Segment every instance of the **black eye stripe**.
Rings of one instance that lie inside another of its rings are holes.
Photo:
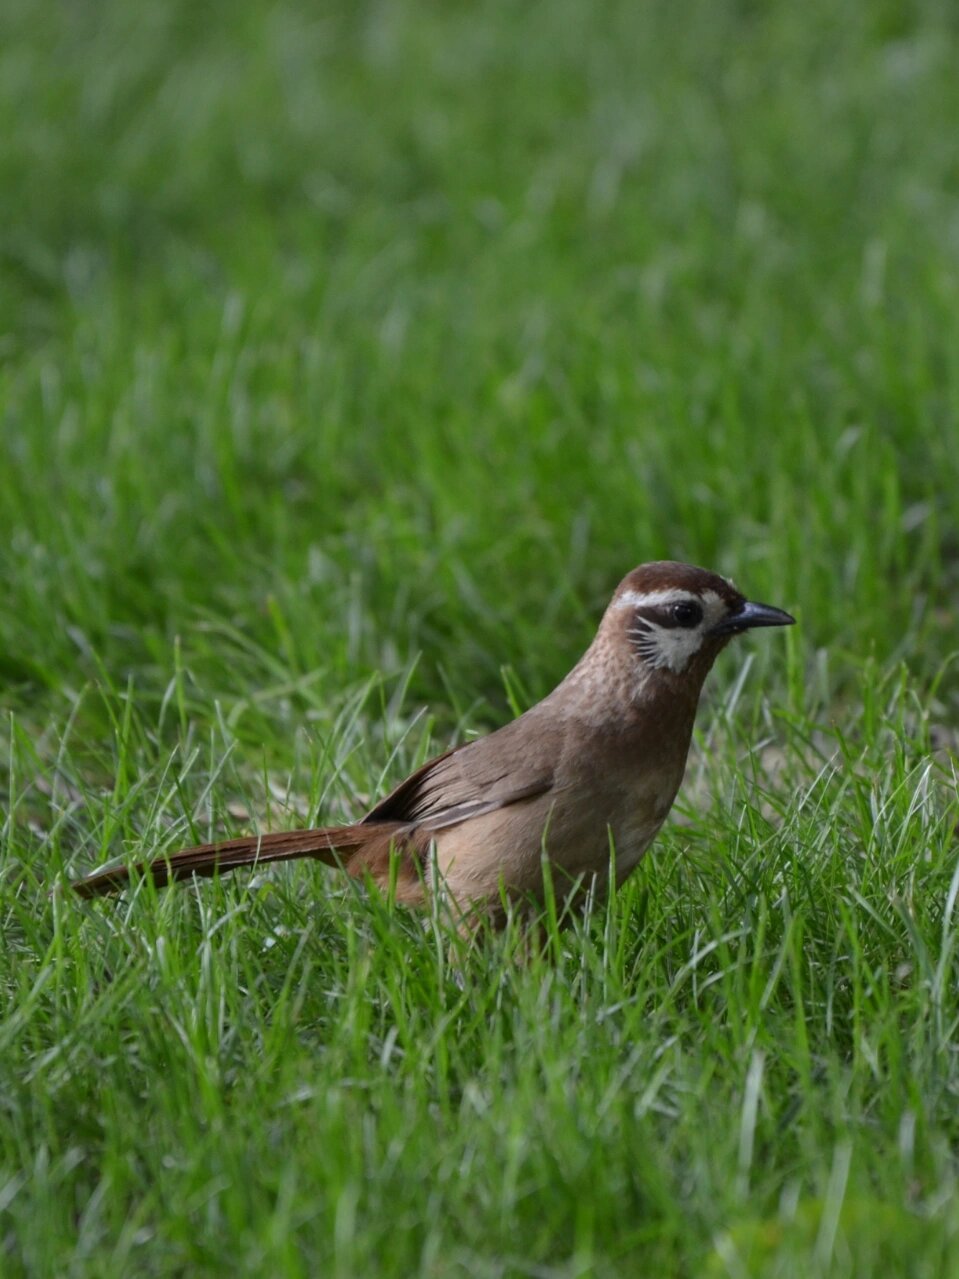
[[[681,600],[673,604],[653,606],[640,606],[635,609],[635,617],[639,624],[649,622],[665,629],[682,628],[688,629],[698,625],[702,621],[703,613],[702,606],[693,600]]]

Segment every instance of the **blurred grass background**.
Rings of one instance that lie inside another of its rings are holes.
[[[241,5],[41,6],[16,0],[4,9],[0,80],[4,430],[5,658],[11,673],[56,688],[81,632],[113,671],[159,659],[199,609],[234,621],[270,648],[285,631],[288,659],[304,670],[334,661],[342,673],[390,667],[423,650],[421,695],[441,693],[432,666],[462,653],[477,668],[470,685],[494,693],[504,655],[540,693],[564,670],[611,586],[632,562],[671,554],[735,573],[750,590],[801,604],[811,647],[913,657],[926,670],[952,648],[954,629],[936,608],[956,588],[956,298],[959,219],[951,8],[926,3],[831,6],[649,5]],[[338,623],[351,599],[359,619],[352,631]]]
[[[190,1254],[191,1189],[140,1149],[141,1172],[112,1170],[119,1214],[67,1268],[70,1212],[45,1219],[36,1150],[69,1163],[70,1125],[43,1110],[44,1062],[67,1026],[100,1027],[102,978],[59,966],[91,944],[106,973],[150,927],[151,905],[91,941],[81,921],[57,915],[42,891],[59,867],[221,829],[233,817],[337,817],[453,735],[493,725],[548,690],[579,655],[614,584],[637,561],[666,556],[704,563],[802,618],[789,646],[758,642],[716,672],[686,818],[695,850],[740,840],[729,798],[783,810],[820,768],[803,746],[832,725],[852,770],[877,780],[880,798],[855,791],[854,854],[885,812],[882,785],[909,786],[900,870],[928,855],[927,905],[946,974],[952,758],[929,748],[955,743],[959,484],[959,195],[957,10],[935,0],[823,3],[429,3],[44,3],[8,0],[0,13],[0,682],[8,772],[4,842],[11,1036],[25,1055],[7,1078],[17,1137],[6,1151],[19,1214],[0,1248],[31,1273],[96,1273],[222,1269],[224,1256]],[[724,1225],[695,1215],[716,1188],[691,1191],[691,1238],[663,1207],[683,1177],[633,1214],[641,1238],[595,1222],[561,1260],[540,1237],[456,1259],[466,1274],[615,1274],[625,1255],[695,1275],[728,1221],[766,1219],[748,1184]],[[277,1202],[301,1219],[296,1181],[311,1155],[296,1148],[287,1200],[265,1197],[236,1265],[252,1273],[356,1272],[372,1208],[301,1245],[281,1242]],[[64,1176],[81,1204],[105,1175],[105,1150],[135,1142],[132,1092]],[[844,1273],[825,1226],[786,1207],[800,1243],[771,1245],[783,1273]],[[107,1019],[97,1065],[80,1064],[73,1114],[96,1112],[95,1074],[123,1094],[124,1054],[145,1051]],[[677,834],[659,857],[658,872],[704,904],[674,935],[719,928],[710,876],[689,886]],[[448,1237],[421,1224],[427,1244],[377,1273],[454,1273]],[[314,965],[350,946],[361,905],[333,895]],[[750,759],[750,733],[774,734],[768,704],[789,716],[783,776]],[[286,916],[277,901],[220,929],[235,954]],[[191,895],[183,894],[179,966],[186,1005],[195,994]],[[118,1234],[145,1167],[160,1179],[142,1223]],[[910,944],[908,913],[876,931],[874,962]],[[323,978],[355,1010],[366,1006],[345,962]],[[292,1058],[302,1072],[333,1069],[308,1033]],[[670,936],[670,910],[649,918],[646,886],[621,906]],[[939,1130],[934,1195],[951,1183],[951,1139]],[[535,1015],[535,975],[520,976],[513,1016]],[[952,1227],[937,1219],[925,1272],[933,1275]],[[411,1098],[404,1122],[419,1130],[431,1105],[429,1089]],[[51,963],[51,1004],[22,1002]],[[941,1045],[957,1013],[952,986],[938,1010]],[[834,901],[825,887],[808,905],[825,931]],[[290,883],[323,897],[322,872],[296,872]],[[939,1124],[956,1069],[952,1060],[929,1122]],[[500,1210],[485,1200],[473,1209],[494,1238]],[[261,1166],[268,1124],[250,1142],[248,1170]],[[395,1175],[432,1177],[425,1150]],[[827,1189],[840,1164],[815,1142]],[[237,1051],[248,1065],[264,1003]],[[370,1097],[396,1085],[387,1055]],[[786,1168],[768,1153],[769,1185],[781,1192]],[[819,1049],[845,1063],[830,1021]],[[750,1266],[729,1244],[709,1264]],[[510,1202],[535,1203],[542,1170]],[[267,946],[261,983],[284,977]],[[726,1050],[703,1033],[702,1064]],[[134,981],[128,1016],[149,1014]],[[709,750],[719,743],[734,752],[733,773]],[[723,707],[746,729],[730,740]],[[896,1146],[900,1113],[882,1130]]]

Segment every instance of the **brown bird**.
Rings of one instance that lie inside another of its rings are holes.
[[[135,866],[135,874],[150,874],[156,884],[274,861],[313,858],[390,889],[401,902],[424,905],[439,884],[459,910],[498,915],[504,899],[544,896],[543,857],[548,860],[557,898],[567,903],[589,887],[602,889],[610,879],[611,852],[618,884],[633,870],[663,824],[682,781],[701,687],[716,657],[732,637],[755,627],[792,625],[794,618],[776,607],[750,602],[726,579],[704,569],[667,561],[645,564],[628,573],[617,588],[589,648],[565,679],[546,697],[510,724],[426,762],[355,824],[235,838],[193,848]],[[132,878],[129,868],[113,866],[73,883],[80,896],[91,897],[121,889]]]

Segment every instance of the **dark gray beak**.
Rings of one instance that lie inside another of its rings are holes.
[[[780,609],[764,604],[747,601],[738,612],[730,615],[712,628],[709,633],[713,636],[735,635],[752,628],[793,625],[796,620],[788,613]]]

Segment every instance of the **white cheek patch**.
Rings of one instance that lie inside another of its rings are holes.
[[[628,631],[641,655],[653,669],[667,668],[675,673],[681,672],[700,648],[704,637],[700,627],[688,630],[677,628],[665,628],[651,622],[645,621]]]
[[[654,669],[668,669],[676,674],[682,672],[701,647],[708,631],[726,615],[726,605],[714,591],[706,591],[700,596],[681,589],[648,593],[627,592],[615,602],[617,608],[660,607],[683,601],[700,603],[703,609],[703,620],[695,627],[666,627],[644,618],[638,618],[627,632],[643,659]]]

